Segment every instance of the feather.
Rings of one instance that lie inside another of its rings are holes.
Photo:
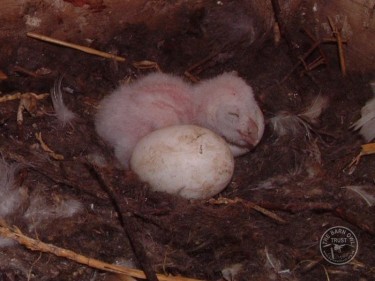
[[[295,137],[303,133],[310,139],[311,137],[311,125],[297,115],[292,114],[288,112],[282,111],[277,114],[273,117],[269,119],[271,125],[275,134],[279,137],[288,136]]]
[[[82,211],[83,207],[79,201],[72,199],[59,200],[54,204],[50,204],[47,199],[34,192],[30,199],[30,203],[25,213],[24,210],[23,205],[29,198],[26,188],[17,186],[15,182],[15,174],[19,168],[19,164],[9,164],[0,156],[0,219],[9,219],[10,216],[18,214],[23,216],[29,224],[29,229],[31,230],[41,223],[57,219],[70,217]],[[11,240],[0,237],[0,248],[15,245]]]
[[[271,271],[279,272],[281,269],[281,261],[276,258],[268,251],[268,247],[266,245],[264,249],[264,250],[266,258],[266,262],[265,264],[266,268],[273,270]]]
[[[272,177],[255,185],[255,187],[248,189],[253,191],[258,190],[265,190],[281,188],[290,180],[290,178],[284,175],[280,175],[278,176]]]
[[[232,281],[238,279],[236,278],[239,272],[241,272],[242,269],[243,271],[243,265],[240,263],[235,263],[237,264],[233,264],[229,266],[228,266],[221,270],[222,275],[224,280],[228,281]]]
[[[59,78],[55,80],[54,86],[51,90],[51,96],[53,105],[57,119],[61,122],[64,127],[67,123],[71,123],[71,121],[77,116],[69,109],[68,109],[64,103],[62,95],[63,95],[63,91],[61,87],[63,76],[60,76]]]
[[[323,111],[328,107],[329,101],[328,97],[320,95],[316,97],[316,98],[306,109],[305,111],[298,115],[303,118],[309,122],[314,124],[317,123],[318,119]]]
[[[367,142],[368,142],[372,141],[375,137],[375,96],[372,99],[368,100],[366,104],[362,107],[361,112],[361,118],[354,123],[350,128],[354,129],[355,130],[359,130],[359,132],[366,141]],[[375,95],[375,84],[375,83],[372,83],[372,89]]]
[[[49,203],[46,199],[38,194],[36,194],[31,198],[29,207],[24,214],[24,218],[28,221],[29,225],[29,230],[33,230],[36,227],[43,222],[47,222],[61,218],[66,218],[71,217],[76,214],[80,212],[83,208],[82,204],[78,201],[73,199],[60,200],[54,204]]]
[[[9,238],[1,238],[0,236],[0,248],[11,247],[9,246],[13,246],[17,243],[15,241]]]
[[[288,135],[294,137],[302,134],[306,135],[309,140],[311,137],[311,131],[312,129],[311,124],[316,124],[318,121],[318,119],[324,110],[328,107],[329,99],[326,97],[319,95],[310,105],[306,107],[304,111],[298,114],[294,114],[284,111],[279,112],[273,117],[269,119],[269,121],[276,135],[280,137]]]
[[[66,199],[68,200],[64,200],[57,205],[54,211],[55,211],[56,215],[54,216],[57,218],[62,218],[71,217],[76,214],[82,211],[83,207],[83,205],[78,200],[72,199]]]
[[[4,218],[7,216],[12,214],[19,208],[26,198],[26,193],[25,189],[15,186],[15,174],[20,166],[16,164],[8,164],[1,156],[0,161],[0,217]]]
[[[15,164],[8,164],[2,156],[0,159],[0,218],[4,219],[5,218],[15,213],[20,207],[25,200],[27,194],[26,189],[15,186],[15,174],[19,168],[19,165]],[[16,243],[13,240],[5,238],[0,238],[0,248],[12,246]]]
[[[137,281],[136,279],[130,276],[122,275],[115,273],[109,273],[105,276],[104,281]],[[133,269],[135,269],[137,268],[132,260],[127,259],[123,258],[121,258],[114,261],[114,264]]]
[[[370,190],[373,192],[373,188],[369,188],[369,186],[346,186],[342,188],[344,188],[348,189],[354,192],[359,196],[366,202],[369,207],[371,207],[375,205],[375,196],[368,191],[369,190]],[[367,190],[365,189],[369,189]]]

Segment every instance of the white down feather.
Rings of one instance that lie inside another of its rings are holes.
[[[368,142],[372,141],[375,137],[375,82],[373,82],[372,84],[371,82],[372,89],[374,93],[374,97],[372,99],[368,100],[366,104],[362,107],[361,112],[361,118],[354,123],[351,127],[355,130],[359,130],[359,132],[366,141],[367,142]]]

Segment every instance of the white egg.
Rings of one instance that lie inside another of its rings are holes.
[[[219,136],[207,129],[193,125],[178,125],[156,130],[142,138],[137,144],[133,152],[130,162],[131,168],[139,177],[143,181],[149,183],[153,190],[175,194],[190,199],[205,199],[214,196],[223,190],[228,184],[233,174],[234,168],[234,159],[227,143]]]

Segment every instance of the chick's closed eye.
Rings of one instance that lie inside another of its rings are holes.
[[[240,116],[239,117],[239,113],[233,112],[228,112],[229,120],[233,120],[236,121],[238,120]]]

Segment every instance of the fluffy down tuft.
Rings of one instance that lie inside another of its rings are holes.
[[[0,217],[4,218],[14,213],[21,205],[24,201],[26,196],[26,191],[23,189],[15,186],[15,174],[19,167],[17,164],[8,164],[1,156],[0,161]]]
[[[355,130],[359,130],[359,132],[365,140],[367,142],[369,142],[375,139],[375,96],[372,99],[368,100],[366,104],[362,107],[361,112],[361,118],[357,121],[350,127],[354,129]],[[375,82],[373,82],[372,87],[374,94],[375,95]]]
[[[33,230],[42,223],[51,221],[62,218],[66,218],[71,217],[76,214],[83,210],[83,205],[78,201],[74,199],[63,199],[53,203],[48,202],[44,196],[40,194],[36,194],[31,198],[29,207],[25,213],[24,217],[28,222],[29,230]]]
[[[298,114],[294,114],[284,111],[279,112],[273,117],[269,119],[271,125],[275,134],[279,137],[287,136],[294,137],[301,135],[305,135],[309,139],[311,139],[312,129],[311,125],[317,123],[323,111],[328,107],[329,103],[329,99],[326,97],[320,95],[308,105],[304,111]]]
[[[72,122],[72,120],[76,118],[76,115],[70,109],[65,106],[63,99],[63,91],[61,86],[62,82],[63,76],[61,76],[55,81],[53,89],[51,89],[51,97],[56,116],[63,126]]]

